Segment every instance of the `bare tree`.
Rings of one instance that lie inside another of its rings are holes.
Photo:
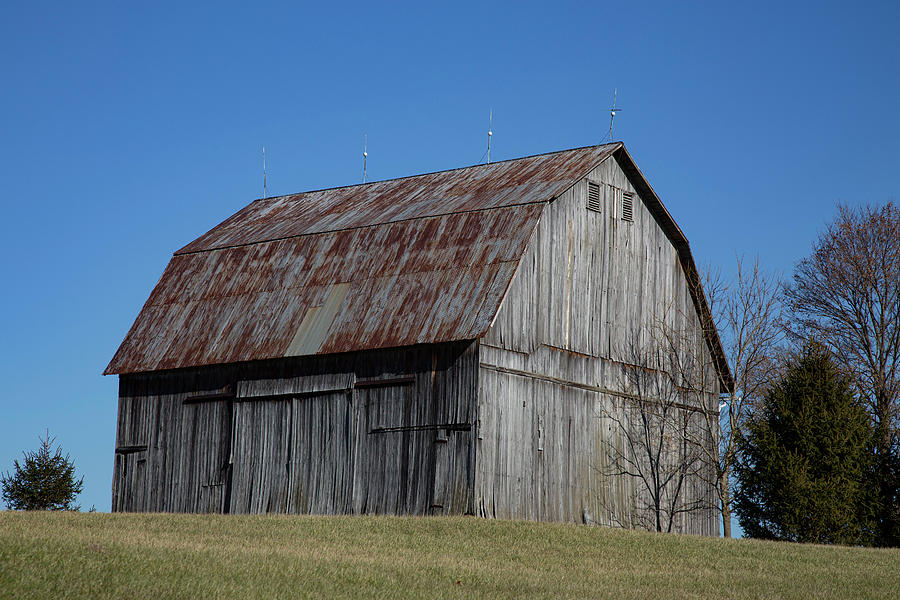
[[[732,375],[733,390],[725,390],[727,399],[723,399],[718,411],[704,413],[704,429],[715,436],[718,444],[702,447],[711,453],[705,458],[713,466],[714,482],[723,524],[723,537],[731,538],[732,494],[730,480],[738,451],[738,438],[748,420],[754,413],[768,383],[777,379],[775,371],[781,363],[775,359],[779,353],[784,337],[779,277],[762,271],[757,260],[745,267],[744,260],[738,257],[734,279],[726,284],[718,274],[708,272],[706,279],[706,292]]]
[[[685,346],[704,342],[696,338],[689,340],[662,327],[653,329],[650,343],[640,346],[637,334],[631,344],[628,363],[622,366],[622,374],[629,391],[620,404],[605,415],[615,426],[615,434],[605,441],[610,462],[605,474],[618,477],[629,477],[635,485],[632,524],[660,532],[672,532],[681,515],[716,510],[713,498],[696,482],[709,480],[708,449],[703,447],[715,443],[711,437],[703,438],[704,413],[709,412],[709,388],[710,365],[695,361],[697,353],[683,350]],[[684,376],[690,377],[690,385],[685,385]]]
[[[714,320],[698,320],[692,305],[689,314],[667,315],[648,327],[645,344],[631,343],[631,366],[623,367],[634,396],[633,407],[611,417],[624,439],[622,448],[609,448],[617,472],[638,481],[647,499],[645,507],[667,531],[677,514],[717,507],[722,517],[724,537],[731,537],[732,494],[731,477],[739,450],[738,439],[770,382],[777,378],[778,359],[784,337],[780,278],[763,271],[756,260],[748,266],[739,257],[733,281],[725,282],[719,274],[708,272],[702,285],[698,280],[696,294],[706,298]],[[714,490],[714,499],[700,501],[698,492],[691,492],[692,501],[682,498],[683,486],[692,479],[702,481],[705,488]],[[721,363],[709,341],[720,339],[732,381],[723,383],[719,372]]]
[[[795,315],[794,329],[812,333],[828,346],[852,377],[861,398],[866,402],[876,433],[876,460],[882,507],[880,538],[884,545],[900,544],[900,519],[898,485],[898,420],[900,416],[900,207],[889,203],[881,207],[866,206],[857,208],[839,205],[837,218],[822,232],[814,245],[812,254],[796,265],[792,284],[786,288],[786,296]]]

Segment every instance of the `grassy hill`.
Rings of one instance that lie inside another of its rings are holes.
[[[0,512],[0,598],[145,598],[162,599],[344,597],[357,598],[809,598],[900,598],[900,550],[880,550],[663,535],[593,527],[455,518],[334,517],[147,515]]]

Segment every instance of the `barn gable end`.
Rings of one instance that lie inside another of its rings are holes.
[[[695,296],[703,291],[690,285],[684,264],[694,269],[691,257],[681,252],[671,237],[677,226],[648,196],[649,187],[623,149],[592,169],[546,208],[496,318],[480,345],[479,433],[476,490],[480,513],[493,517],[631,523],[640,484],[629,478],[610,478],[610,440],[619,434],[608,416],[632,400],[626,392],[623,369],[633,365],[636,346],[646,349],[652,342],[654,326],[679,332],[695,342],[692,350],[704,365],[716,365],[715,353],[722,351],[714,332],[705,332]],[[712,509],[681,517],[677,529],[710,535],[716,531],[716,515]],[[728,380],[727,374],[710,373],[707,405],[697,409],[712,410],[717,401],[720,379]],[[702,486],[685,496],[686,504],[702,499],[713,505],[712,489]]]

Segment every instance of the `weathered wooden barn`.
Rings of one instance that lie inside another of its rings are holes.
[[[719,391],[730,386],[730,376],[686,239],[620,142],[386,181],[257,200],[175,253],[105,373],[119,375],[118,425],[112,500],[113,511],[448,514],[561,521],[625,522],[634,507],[635,483],[604,471],[617,433],[605,415],[635,399],[621,377],[630,334],[649,323],[663,321],[692,337],[715,371],[700,411],[714,411]],[[718,532],[714,508],[680,519],[677,530],[706,534]],[[714,497],[711,485],[696,479],[685,501]]]

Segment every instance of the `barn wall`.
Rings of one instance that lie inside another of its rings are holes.
[[[635,399],[629,374],[647,350],[654,347],[660,331],[678,332],[682,338],[679,355],[695,357],[704,366],[696,376],[708,392],[703,398],[684,401],[700,436],[700,417],[716,406],[718,385],[678,254],[617,163],[612,157],[546,208],[490,332],[482,339],[476,499],[480,513],[488,516],[583,522],[590,521],[636,527],[647,496],[634,478],[612,476],[614,448],[623,448],[621,428],[628,426]],[[704,509],[676,519],[676,530],[705,534],[717,532],[716,512]],[[690,480],[684,501],[713,500],[713,488],[695,477]],[[600,211],[588,210],[588,180],[601,184]],[[635,193],[633,222],[622,221],[622,193]],[[606,183],[619,188],[616,207]]]
[[[478,369],[476,342],[447,344],[120,376],[119,418],[112,507],[116,511],[338,514],[353,513],[426,514],[461,514],[473,512],[474,462],[473,428]]]

